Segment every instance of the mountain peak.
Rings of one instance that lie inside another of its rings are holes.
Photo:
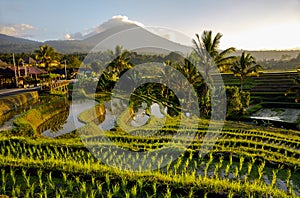
[[[129,25],[134,26],[138,26],[143,27],[145,26],[141,23],[137,21],[129,20],[127,16],[117,15],[115,16],[114,16],[110,19],[99,25],[90,29],[83,33],[79,32],[72,34],[66,34],[65,37],[66,40],[82,40],[88,38],[105,31],[109,29],[122,26],[127,26]]]

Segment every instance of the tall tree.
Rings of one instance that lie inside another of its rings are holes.
[[[235,59],[235,56],[228,56],[237,49],[233,48],[235,47],[231,47],[226,49],[222,51],[221,52],[219,48],[220,46],[220,41],[223,35],[221,33],[217,33],[213,39],[212,32],[213,31],[204,31],[201,37],[197,34],[196,35],[197,40],[192,39],[195,47],[194,53],[195,52],[197,56],[202,60],[204,56],[208,56],[209,55],[210,56],[205,58],[211,58],[216,66],[219,68],[220,72],[222,72],[226,70],[225,66],[226,67],[229,67]],[[206,68],[207,71],[211,68]]]
[[[40,63],[46,64],[45,65],[45,69],[49,72],[51,68],[50,69],[51,63],[53,63],[56,59],[56,62],[59,58],[59,55],[53,47],[47,45],[43,45],[39,47],[39,49],[34,51],[35,55],[35,58],[40,61]]]
[[[261,65],[257,64],[256,63],[256,59],[249,53],[247,53],[244,51],[241,56],[236,58],[236,60],[233,65],[232,64],[231,70],[234,74],[236,76],[240,78],[240,88],[242,92],[243,88],[243,81],[245,77],[250,75],[254,75],[259,76],[258,71],[263,69]]]
[[[213,69],[217,69],[215,67],[216,65],[221,72],[226,69],[223,68],[228,67],[232,64],[235,59],[235,56],[230,56],[228,55],[236,50],[232,47],[220,52],[219,47],[220,43],[220,39],[224,36],[220,33],[217,33],[213,39],[212,31],[204,31],[201,37],[196,33],[196,40],[194,39],[192,40],[194,45],[194,52],[196,59],[196,63],[202,71],[202,76],[204,80],[204,83],[202,83],[200,90],[203,99],[201,102],[202,109],[201,110],[203,114],[208,114],[209,96],[208,98],[209,91],[209,87],[213,87],[212,83],[213,83],[212,79],[210,75]]]
[[[109,72],[112,72],[119,77],[125,72],[129,69],[133,68],[131,67],[133,66],[129,63],[131,56],[130,58],[130,53],[129,51],[125,51],[120,54],[110,63],[109,64],[107,68],[108,68]]]

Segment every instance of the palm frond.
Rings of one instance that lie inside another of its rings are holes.
[[[219,56],[223,57],[231,53],[236,51],[237,50],[233,47],[229,47],[231,48],[228,48],[224,50],[221,52],[220,52]]]
[[[218,34],[214,37],[212,44],[212,47],[214,51],[218,51],[217,50],[219,46],[221,37],[224,36],[220,33],[216,33]]]

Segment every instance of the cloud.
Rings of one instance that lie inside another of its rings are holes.
[[[111,25],[109,24],[113,24],[116,23],[114,24],[122,23],[133,24],[137,25],[141,27],[143,27],[145,26],[141,23],[137,21],[129,20],[127,16],[117,15],[115,16],[113,16],[112,19],[108,20],[105,24],[107,26]]]
[[[145,26],[141,23],[137,21],[129,20],[127,16],[117,15],[115,16],[112,17],[112,18],[98,26],[91,28],[82,33],[78,32],[73,34],[68,33],[63,37],[67,40],[78,40],[82,39],[87,38],[94,35],[104,31],[111,28],[122,25],[129,24],[133,24],[137,25],[141,27],[143,27]]]
[[[113,16],[112,18],[98,26],[94,27],[91,32],[99,33],[108,29],[118,26],[126,24],[133,24],[137,25],[141,27],[143,27],[145,26],[141,23],[137,21],[135,21],[129,20],[127,16],[117,15],[118,16]]]
[[[84,38],[83,34],[79,32],[72,34],[65,34],[64,38],[67,40],[80,40]]]
[[[192,38],[191,38],[183,33],[177,30],[168,28],[166,27],[145,27],[145,29],[159,36],[174,42],[189,46],[191,46],[192,42]]]
[[[0,32],[1,34],[5,34],[10,36],[21,37],[32,37],[33,35],[29,33],[33,30],[35,30],[39,29],[31,25],[27,24],[14,24],[12,25],[6,25],[0,26]]]

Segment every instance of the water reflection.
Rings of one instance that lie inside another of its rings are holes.
[[[72,104],[70,104],[69,110],[64,111],[59,115],[52,118],[46,122],[39,129],[42,133],[42,135],[49,137],[56,137],[61,135],[66,134],[74,130],[82,127],[86,125],[85,122],[78,119],[80,114],[86,111],[93,110],[89,114],[90,121],[97,125],[101,130],[110,130],[116,127],[119,116],[125,111],[129,111],[128,118],[126,124],[133,127],[137,127],[144,126],[149,120],[153,116],[157,118],[165,118],[168,111],[168,108],[153,102],[149,107],[146,102],[142,102],[142,103],[133,107],[128,107],[126,100],[115,98],[109,101],[103,102],[103,105],[98,105],[99,103],[93,100],[73,100]]]
[[[18,117],[27,111],[43,103],[43,101],[41,100],[36,99],[38,98],[33,98],[33,100],[21,106],[17,107],[15,107],[15,109],[10,111],[3,115],[1,115],[0,120],[0,131],[9,130],[13,129],[13,121]]]
[[[64,119],[63,126],[60,122],[61,125],[53,128],[60,129],[58,130],[51,130],[51,127],[41,133],[45,136],[48,137],[57,137],[62,135],[67,134],[73,131],[77,128],[83,127],[85,124],[79,121],[78,118],[79,114],[93,107],[97,104],[98,104],[96,101],[92,100],[75,100],[77,101],[72,100],[74,101],[70,104],[69,111],[68,110],[67,113],[68,115],[66,119]],[[55,118],[50,119],[54,121]]]

